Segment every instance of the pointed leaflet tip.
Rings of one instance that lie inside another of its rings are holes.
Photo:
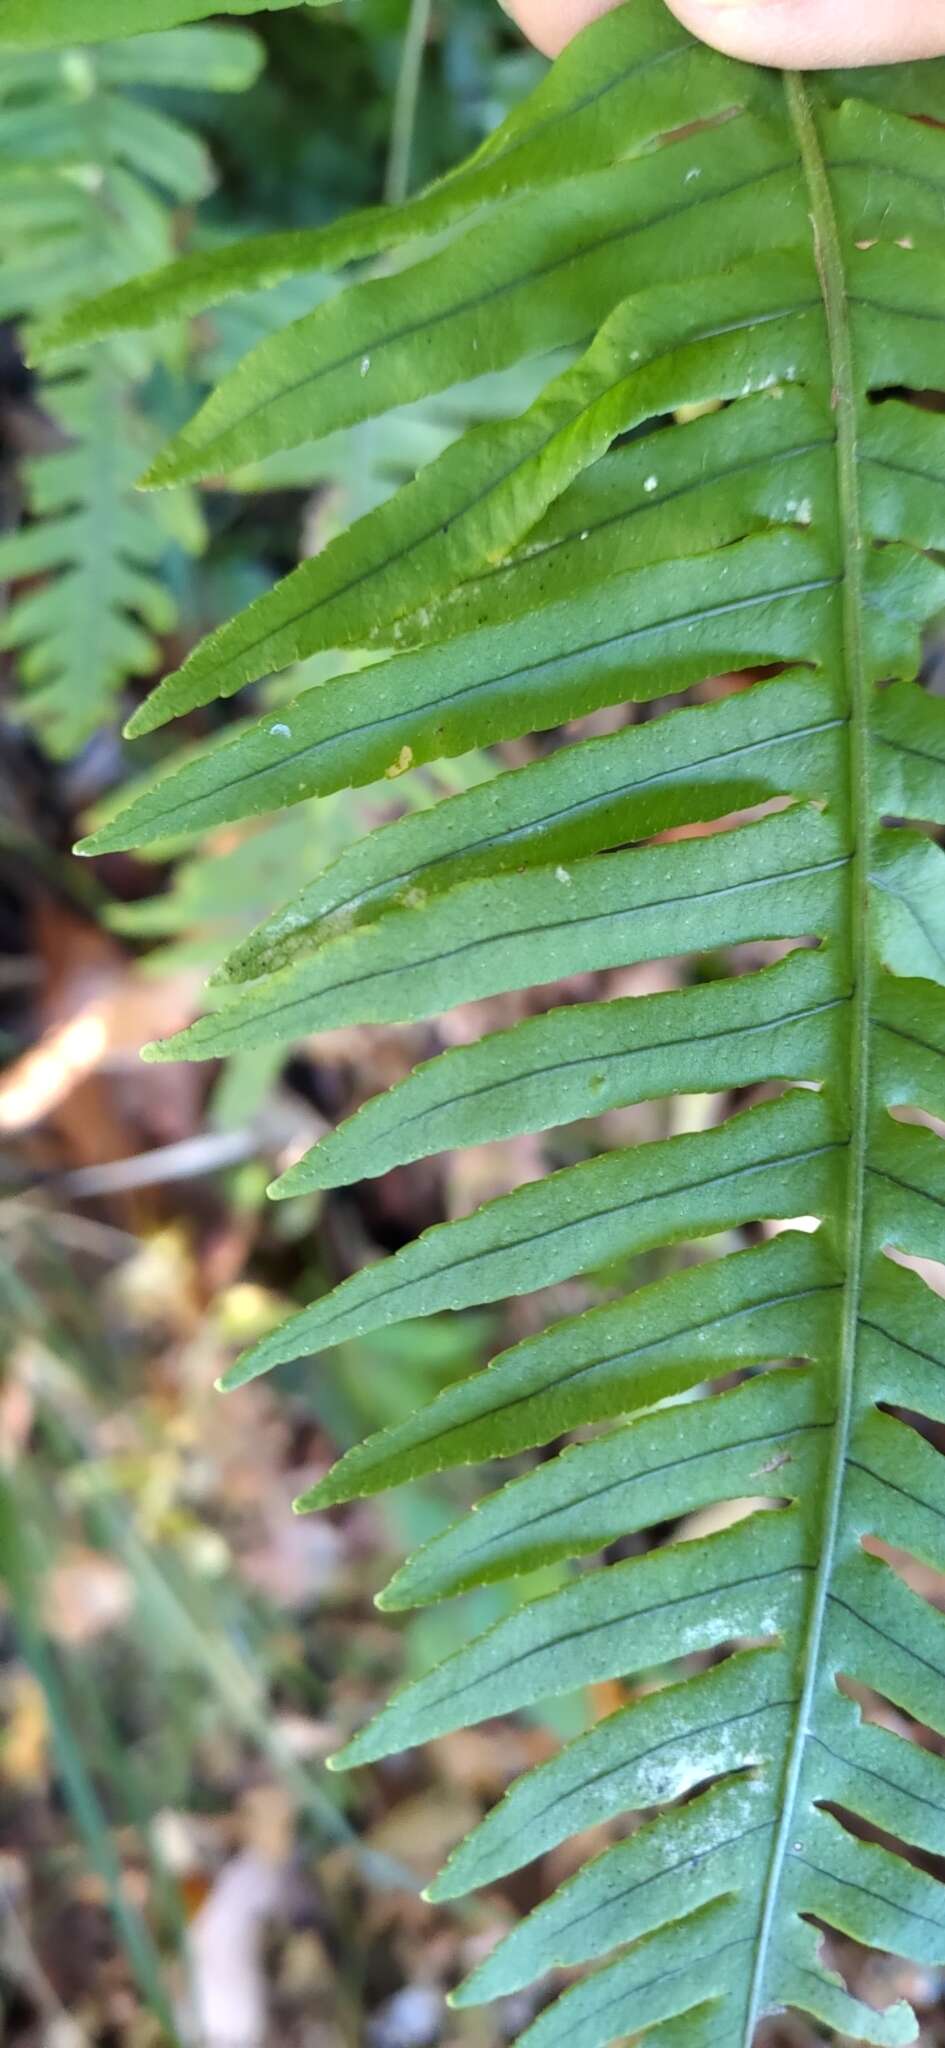
[[[85,858],[97,857],[113,851],[124,850],[128,843],[119,828],[119,821],[124,812],[119,812],[114,819],[102,825],[95,831],[85,836],[76,843],[73,850],[76,855]]]
[[[145,700],[145,704],[139,705],[125,722],[122,728],[122,737],[129,740],[133,740],[140,736],[145,727],[140,723],[142,713],[148,700]]]
[[[302,1515],[337,1504],[330,1488],[332,1473],[328,1472],[324,1479],[305,1491],[292,1502],[293,1513]]]
[[[245,1383],[245,1379],[240,1370],[241,1360],[237,1359],[234,1364],[218,1377],[215,1383],[217,1390],[223,1394],[228,1394],[237,1390]]]
[[[34,370],[42,367],[52,358],[73,346],[83,346],[85,341],[81,323],[77,321],[71,312],[54,316],[38,322],[30,335],[25,357],[27,367]]]
[[[146,733],[154,733],[159,725],[165,725],[174,715],[174,708],[164,712],[164,701],[166,697],[166,687],[172,678],[164,675],[164,682],[159,682],[132,714],[123,730],[124,739],[142,739]]]
[[[430,1883],[425,1888],[421,1895],[425,1902],[434,1906],[450,1902],[464,1893],[451,1888],[448,1879],[449,1861]]]
[[[153,1063],[195,1059],[199,1060],[218,1056],[203,1053],[198,1045],[195,1051],[192,1040],[198,1025],[192,1025],[174,1033],[163,1039],[152,1042],[142,1050],[142,1057]]]
[[[374,1605],[383,1612],[401,1613],[407,1611],[414,1603],[410,1600],[405,1600],[398,1596],[398,1581],[401,1576],[400,1568],[386,1586],[381,1589],[374,1597]]]
[[[372,1717],[335,1752],[325,1760],[328,1768],[334,1772],[343,1772],[381,1760],[387,1752],[382,1748],[373,1747],[370,1739],[377,1726],[376,1717]]]
[[[175,480],[172,473],[168,475],[168,464],[164,455],[156,457],[135,480],[135,488],[143,492],[163,488]]]
[[[449,2003],[452,2009],[459,2010],[489,2002],[490,1994],[476,1991],[472,1988],[477,1971],[473,1971],[457,1986],[449,1993]]]
[[[324,1179],[325,1138],[334,1134],[328,1132],[298,1160],[274,1179],[266,1191],[270,1198],[277,1201],[326,1192],[338,1185],[329,1160],[327,1171],[328,1177]],[[228,983],[225,986],[239,988],[245,985]]]
[[[149,1064],[159,1063],[168,1057],[165,1047],[171,1041],[151,1041],[142,1046],[139,1057],[143,1062]]]
[[[138,478],[136,487],[143,491],[169,488],[211,474],[213,466],[207,449],[194,448],[187,433],[176,436],[166,444]]]
[[[279,1333],[280,1325],[266,1336],[252,1344],[241,1353],[222,1377],[222,1390],[228,1393],[238,1389],[272,1369],[274,1365],[287,1362],[281,1355],[270,1359],[268,1352],[273,1340]],[[287,1321],[291,1322],[295,1319],[290,1315]]]

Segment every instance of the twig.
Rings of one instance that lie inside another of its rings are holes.
[[[74,1169],[56,1178],[54,1191],[79,1199],[111,1195],[198,1177],[243,1163],[260,1151],[262,1140],[258,1128],[249,1127],[233,1131],[206,1131],[184,1140],[148,1150],[133,1156]]]

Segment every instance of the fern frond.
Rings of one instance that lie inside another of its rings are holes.
[[[0,42],[14,48],[43,50],[82,43],[96,44],[115,38],[129,38],[177,28],[184,24],[201,21],[211,15],[245,15],[298,5],[300,0],[136,0],[133,14],[124,0],[0,0]],[[311,7],[327,4],[327,0],[304,0]]]
[[[67,355],[38,393],[63,446],[24,462],[22,479],[30,523],[0,540],[0,579],[20,587],[0,627],[0,646],[16,650],[23,709],[53,751],[67,757],[99,726],[126,677],[151,673],[158,659],[158,638],[173,628],[177,611],[160,568],[172,542],[196,550],[203,534],[196,500],[186,491],[164,501],[145,501],[133,494],[134,481],[156,437],[140,401],[139,386],[164,346],[161,336],[145,343],[110,340],[88,356]],[[57,311],[96,281],[101,288],[170,250],[173,240],[172,203],[199,199],[212,182],[203,144],[182,125],[137,96],[141,89],[198,84],[217,90],[242,90],[259,70],[260,47],[243,31],[205,29],[142,38],[137,43],[32,56],[7,53],[0,83],[0,310],[27,323]]]
[[[945,1422],[945,1305],[892,1255],[942,1260],[945,1165],[945,1015],[945,706],[919,685],[922,627],[944,603],[945,445],[941,416],[907,397],[940,388],[945,289],[945,65],[807,78],[757,73],[696,47],[655,0],[635,0],[586,31],[534,99],[460,172],[395,216],[351,230],[347,255],[413,236],[412,263],[366,280],[259,346],[152,468],[154,481],[227,470],[447,385],[561,347],[577,352],[519,418],[477,428],[191,656],[133,722],[142,731],[319,649],[368,645],[387,660],[323,684],[167,777],[85,846],[95,852],[254,814],[626,702],[654,703],[724,673],[728,693],[574,745],[386,828],[348,851],[235,951],[229,1000],[157,1053],[203,1057],[353,1021],[406,1018],[581,971],[771,940],[786,959],[677,992],[556,1010],[428,1063],[321,1144],[274,1192],[337,1185],[444,1147],[542,1129],[649,1097],[763,1084],[767,1097],[713,1127],[570,1164],[356,1274],[248,1352],[228,1384],[398,1320],[538,1289],[655,1248],[763,1223],[814,1221],[558,1322],[348,1456],[302,1505],[333,1504],[457,1464],[514,1456],[592,1423],[614,1427],[527,1470],[400,1568],[383,1604],[421,1605],[491,1581],[524,1579],[521,1607],[392,1700],[338,1759],[352,1765],[589,1683],[670,1668],[671,1684],[639,1697],[520,1782],[450,1861],[434,1897],[492,1882],[590,1823],[650,1812],[500,1943],[456,1996],[462,2004],[513,1991],[553,1968],[611,1958],[544,2011],[524,2037],[534,2047],[600,2048],[631,2033],[657,2048],[748,2048],[759,2019],[788,2005],[878,2048],[916,2038],[904,2003],[879,2013],[851,1994],[821,1956],[822,1927],[925,1964],[945,1961],[945,1897],[914,1851],[945,1854],[942,1759],[862,1717],[852,1686],[945,1734],[945,1617],[909,1584],[909,1559],[945,1571],[940,1462],[919,1421]],[[293,267],[286,244],[153,278],[141,318]],[[599,1555],[627,1533],[673,1524],[680,1537],[609,1565]],[[531,1594],[527,1576],[552,1560],[579,1567],[556,1592]],[[735,1502],[727,1528],[686,1538],[691,1511]],[[69,329],[104,332],[129,302],[112,297]],[[446,237],[433,262],[416,252],[425,231]]]

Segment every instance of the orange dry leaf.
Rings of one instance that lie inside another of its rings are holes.
[[[77,1545],[64,1550],[45,1581],[43,1602],[45,1627],[59,1644],[79,1647],[94,1640],[102,1634],[126,1622],[134,1604],[134,1587],[124,1567],[102,1552]]]
[[[28,1670],[18,1668],[12,1680],[12,1696],[7,1703],[7,1720],[0,1747],[0,1773],[7,1782],[21,1790],[41,1788],[47,1781],[48,1720],[44,1695],[39,1684]]]
[[[7,1133],[23,1130],[40,1121],[84,1078],[100,1064],[108,1047],[108,1008],[104,999],[47,1033],[39,1044],[11,1066],[0,1085],[0,1131]]]
[[[50,977],[43,1009],[46,1028],[39,1041],[8,1068],[0,1084],[0,1134],[24,1131],[44,1120],[85,1080],[111,1061],[131,1062],[148,1039],[186,1023],[197,1000],[197,977],[171,980],[157,985],[131,970],[127,958],[108,936],[57,909],[39,920],[37,943]]]

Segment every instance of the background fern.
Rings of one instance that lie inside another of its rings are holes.
[[[940,1461],[926,1425],[942,1422],[943,1306],[901,1258],[942,1259],[945,927],[942,703],[918,687],[921,627],[942,605],[942,417],[904,395],[938,389],[944,295],[945,67],[804,79],[751,72],[694,45],[656,1],[636,1],[590,29],[467,169],[403,209],[175,268],[58,328],[72,342],[430,232],[452,239],[394,273],[368,279],[259,346],[151,468],[155,485],[219,473],[554,347],[582,350],[518,419],[476,429],[193,655],[132,721],[141,732],[323,649],[369,645],[384,664],[324,684],[167,777],[85,845],[90,853],[208,827],[631,700],[677,699],[649,722],[570,748],[389,826],[344,854],[230,960],[231,1002],[159,1051],[205,1057],[355,1020],[400,1019],[577,971],[761,941],[774,948],[766,968],[675,993],[561,1010],[423,1066],[296,1166],[277,1193],[334,1185],[411,1157],[673,1092],[751,1088],[750,1106],[718,1127],[572,1165],[362,1271],[250,1351],[229,1384],[407,1317],[525,1292],[664,1244],[805,1216],[819,1220],[558,1323],[349,1456],[304,1504],[327,1505],[463,1461],[515,1455],[592,1423],[616,1425],[518,1477],[402,1567],[384,1601],[403,1608],[575,1559],[573,1582],[522,1607],[393,1700],[341,1755],[354,1764],[600,1679],[671,1675],[521,1782],[450,1862],[432,1894],[444,1899],[501,1876],[587,1824],[642,1806],[652,1814],[503,1940],[456,1996],[464,2004],[516,1989],[550,1968],[617,1954],[543,2013],[523,2039],[599,2048],[631,2031],[664,2048],[750,2041],[759,2017],[787,2006],[876,2045],[916,2038],[908,2007],[869,2008],[822,1961],[819,1928],[929,1964],[945,1960],[942,1890],[927,1861],[944,1853],[945,1764],[902,1734],[902,1719],[945,1734],[943,1618],[915,1587],[917,1565],[943,1569]],[[628,1535],[727,1504],[712,1535],[584,1568]],[[733,680],[716,703],[679,705],[689,686],[720,672]]]
[[[13,47],[46,49],[80,42],[102,42],[114,37],[130,38],[203,20],[209,15],[246,15],[298,5],[300,0],[265,0],[261,10],[258,0],[145,0],[131,15],[123,0],[34,0],[0,0],[0,40]],[[304,0],[312,7],[326,4],[326,0]]]
[[[132,485],[161,432],[140,400],[142,383],[169,345],[163,333],[144,341],[108,341],[87,355],[66,357],[37,393],[59,445],[22,463],[22,482],[29,518],[19,532],[0,540],[0,576],[17,590],[0,630],[0,645],[16,651],[25,713],[55,753],[69,757],[98,728],[126,677],[151,673],[158,659],[158,639],[174,627],[177,608],[161,568],[171,546],[199,549],[203,530],[196,498],[186,490],[152,502],[134,495]],[[262,50],[249,34],[233,30],[185,29],[124,44],[30,56],[6,52],[0,82],[0,314],[28,321],[57,312],[91,286],[100,289],[172,255],[176,207],[199,200],[213,181],[203,142],[152,102],[155,92],[172,86],[239,92],[258,72]]]

